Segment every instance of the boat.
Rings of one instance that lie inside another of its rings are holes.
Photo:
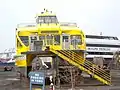
[[[103,57],[105,60],[106,61],[112,60],[113,59],[113,55],[115,52],[120,50],[120,39],[119,41],[118,37],[114,36],[110,36],[100,35],[86,35],[86,44],[87,52],[86,59],[91,60],[93,60],[94,57]]]

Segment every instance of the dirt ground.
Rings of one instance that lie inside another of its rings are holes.
[[[0,90],[29,90],[29,83],[27,80],[24,79],[25,82],[28,82],[28,83],[25,83],[19,79],[17,79],[16,74],[15,72],[0,72]],[[113,85],[109,86],[104,86],[102,85],[103,86],[96,85],[98,86],[92,85],[86,85],[78,87],[74,89],[71,89],[70,87],[58,89],[55,90],[120,90],[120,77],[119,76],[120,74],[118,75],[115,77],[114,77],[112,81],[113,81]],[[40,90],[41,89],[36,89],[36,90]],[[35,90],[35,88],[34,86],[34,89],[32,90]],[[45,89],[48,90],[50,89]]]

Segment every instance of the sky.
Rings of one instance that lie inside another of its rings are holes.
[[[64,22],[76,22],[81,29],[86,33],[84,34],[97,34],[99,35],[101,31],[103,34],[104,35],[115,36],[119,37],[120,32],[119,28],[120,30],[120,0],[0,0],[0,41],[1,41],[0,48],[0,52],[1,52],[8,48],[12,48],[15,47],[15,29],[19,23],[29,23],[34,22],[36,14],[41,12],[45,8],[54,12],[57,14],[59,21]]]

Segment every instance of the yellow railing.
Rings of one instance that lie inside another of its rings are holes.
[[[72,51],[68,50],[68,51],[63,51],[63,50],[59,51],[61,53],[64,55],[67,54],[67,57],[70,59],[85,67],[85,68],[89,69],[92,73],[99,75],[100,74],[102,78],[105,78],[105,79],[109,78],[110,75],[106,71],[100,68],[97,69],[97,65],[93,64],[92,62],[86,60],[84,63],[84,65],[81,64],[83,63],[84,60],[83,59],[80,55],[78,55],[78,54]],[[95,68],[96,67],[97,70],[95,70],[95,72],[93,71],[93,68]],[[70,54],[72,54],[70,55]],[[95,66],[93,67],[93,66]]]
[[[54,50],[53,48],[49,49],[54,53],[58,55],[60,57],[67,61],[73,65],[77,66],[79,68],[84,71],[85,71],[89,74],[93,75],[93,77],[105,84],[110,85],[111,84],[111,80],[110,73],[100,68],[97,68],[97,65],[96,65],[91,62],[87,60],[84,61],[84,58],[80,56],[80,55],[73,51],[69,50]]]

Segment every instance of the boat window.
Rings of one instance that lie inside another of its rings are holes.
[[[60,45],[60,35],[55,35],[54,38],[54,44],[56,45]]]
[[[51,18],[51,22],[54,23],[58,23],[57,17],[56,16],[52,16]]]
[[[79,35],[71,35],[70,39],[71,37],[71,45],[75,45],[73,44],[80,45],[82,43],[81,40],[81,36]]]
[[[101,36],[97,36],[91,35],[86,35],[86,38],[92,38],[97,39],[101,39]]]
[[[118,38],[116,37],[113,38],[116,40],[118,40]]]
[[[112,37],[108,38],[111,40],[114,40],[114,38]]]
[[[28,46],[29,45],[28,36],[19,36],[22,42],[25,46]]]
[[[113,55],[113,52],[87,52],[88,54],[89,56],[89,54],[94,55]]]
[[[32,44],[33,42],[33,41],[37,40],[37,37],[36,36],[31,36],[30,38]]]
[[[48,39],[52,39],[54,37],[51,35],[47,35],[46,38]]]
[[[38,23],[44,23],[44,17],[39,17],[37,20]]]
[[[47,35],[46,37],[47,41],[47,45],[52,45],[53,43],[53,36],[51,35]]]
[[[63,40],[61,41],[66,42],[70,41],[68,39],[70,38],[67,36],[63,36]]]
[[[44,23],[58,23],[58,21],[56,16],[39,16],[36,20],[37,24]]]
[[[51,18],[49,17],[44,17],[44,22],[47,23],[51,23]]]
[[[116,37],[106,36],[102,36],[90,35],[86,35],[86,38],[97,39],[101,39],[114,40],[118,40],[118,38]]]
[[[45,36],[39,36],[39,40],[44,40],[45,38]]]

